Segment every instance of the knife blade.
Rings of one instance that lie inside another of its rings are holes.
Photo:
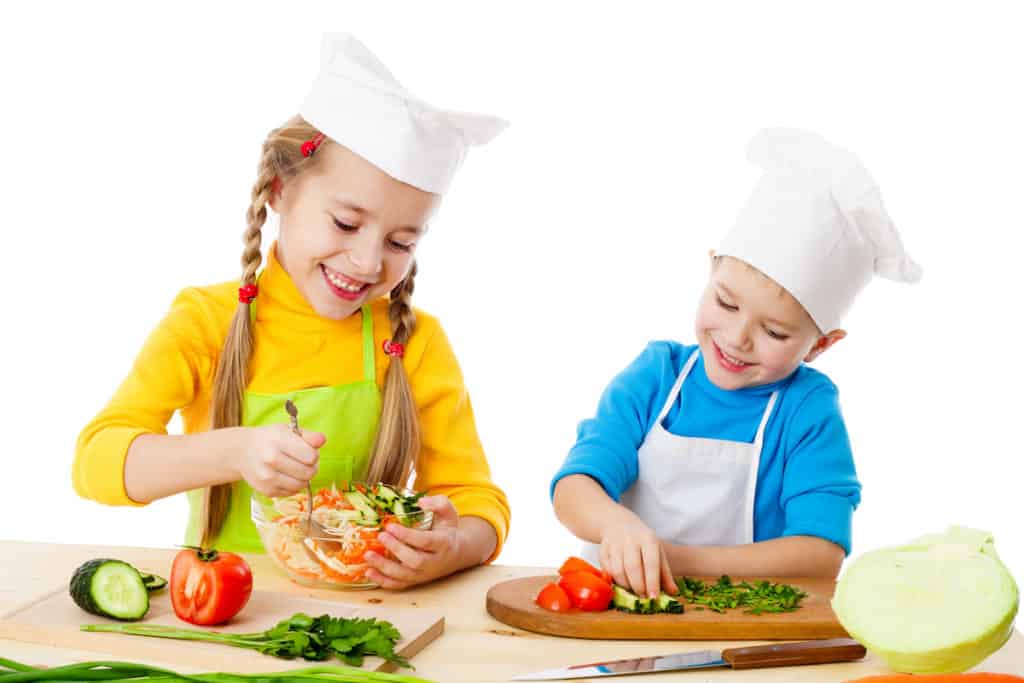
[[[857,661],[866,655],[866,649],[853,639],[831,639],[756,646],[718,650],[705,650],[650,657],[635,658],[576,665],[519,675],[509,679],[515,681],[564,680],[593,677],[600,677],[726,667],[737,669],[760,668]]]

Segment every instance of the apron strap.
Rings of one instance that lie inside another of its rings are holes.
[[[364,374],[365,381],[376,383],[375,356],[374,358],[375,347],[373,329],[373,322],[372,313],[369,304],[364,304],[361,309],[362,319],[362,350]]]
[[[761,420],[752,446],[753,450],[745,500],[745,505],[749,507],[744,514],[745,537],[749,538],[751,543],[755,541],[753,521],[756,498],[757,483],[765,428],[777,399],[779,393],[776,389],[771,395]]]
[[[661,410],[657,419],[654,424],[658,425],[664,420],[677,397],[681,389],[682,384],[697,360],[699,353],[699,348],[693,351],[688,359],[671,390],[668,397]]]
[[[756,434],[754,442],[757,448],[759,454],[761,445],[763,441],[763,437],[766,426],[778,396],[778,392],[777,390],[772,393],[763,415]]]
[[[253,299],[249,305],[250,321],[254,325],[256,321],[256,299]],[[255,283],[258,284],[260,277],[262,276],[263,270],[260,270],[257,274],[255,279]]]

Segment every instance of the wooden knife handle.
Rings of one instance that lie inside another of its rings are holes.
[[[721,651],[723,660],[734,669],[744,669],[831,663],[853,661],[863,658],[866,654],[865,648],[853,639],[831,639],[786,643],[729,649]]]

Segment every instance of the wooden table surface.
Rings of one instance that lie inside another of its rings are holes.
[[[737,643],[665,641],[596,641],[542,636],[508,627],[490,617],[485,611],[485,596],[489,586],[508,579],[555,572],[549,568],[502,566],[481,567],[420,588],[398,593],[385,591],[346,592],[308,589],[294,584],[278,572],[266,556],[247,556],[253,569],[256,589],[287,592],[362,605],[371,600],[395,607],[422,607],[442,612],[446,619],[446,633],[413,658],[417,676],[446,683],[504,681],[517,674],[593,661],[664,654],[681,651],[729,647]],[[134,564],[169,567],[175,550],[0,541],[0,614],[68,579],[78,564],[95,557],[114,557]],[[685,681],[771,682],[842,681],[889,671],[872,655],[857,663],[745,671],[719,670],[696,671],[685,674]],[[0,656],[35,665],[57,665],[104,658],[95,652],[78,651],[0,639]],[[1024,637],[1016,630],[1008,644],[975,669],[1024,675]],[[621,680],[636,683],[681,679],[681,674],[637,674]],[[145,663],[166,666],[185,673],[197,671],[187,663],[146,659]],[[267,657],[267,671],[277,670],[277,660]]]

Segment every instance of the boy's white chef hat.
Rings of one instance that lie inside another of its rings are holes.
[[[324,34],[321,51],[321,69],[300,109],[301,116],[321,132],[399,180],[431,193],[444,194],[470,146],[487,143],[507,126],[507,122],[497,117],[441,110],[411,95],[368,48],[349,33]]]
[[[784,287],[802,304],[823,333],[836,329],[859,292],[875,274],[900,282],[916,283],[921,279],[922,269],[907,255],[899,235],[885,209],[878,186],[856,156],[807,131],[779,128],[759,131],[748,144],[747,157],[764,171],[731,231],[725,236],[715,254],[732,256],[749,263]]]

